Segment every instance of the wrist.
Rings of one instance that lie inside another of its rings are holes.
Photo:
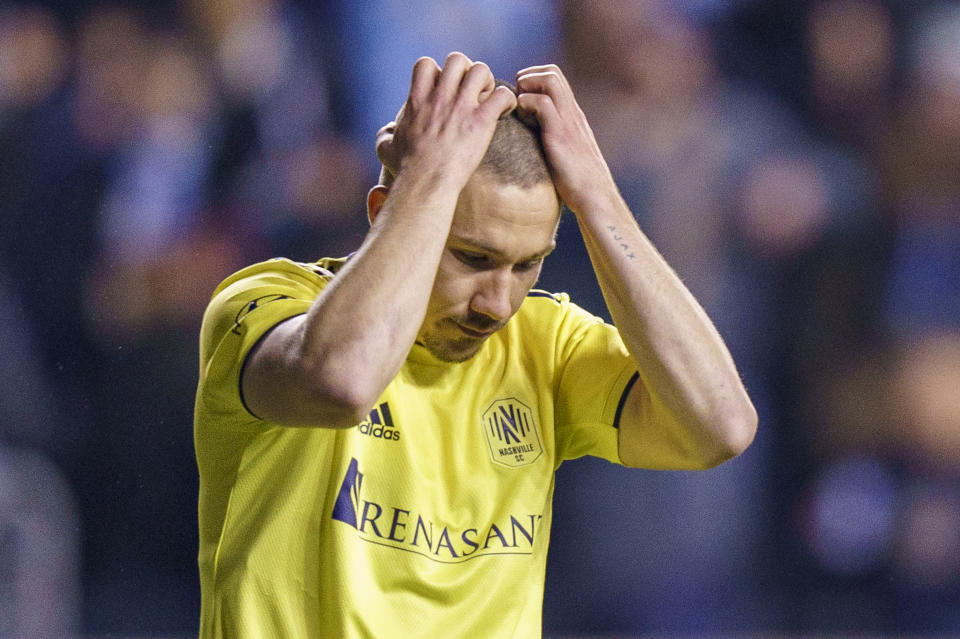
[[[390,188],[390,193],[395,201],[400,198],[414,202],[429,209],[434,206],[449,207],[451,211],[455,208],[457,200],[465,182],[460,180],[439,168],[421,167],[411,164],[405,164],[394,178]]]
[[[629,209],[626,204],[616,185],[611,179],[608,183],[598,186],[596,181],[592,185],[582,189],[568,199],[564,197],[564,203],[578,219],[583,220],[597,218],[604,218],[621,213],[625,210],[629,213]]]

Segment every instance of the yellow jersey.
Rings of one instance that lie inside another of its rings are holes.
[[[353,429],[285,428],[260,419],[246,409],[240,388],[241,373],[248,351],[277,323],[306,311],[345,261],[328,259],[307,265],[279,258],[244,269],[219,285],[204,316],[200,348],[201,373],[196,402],[194,436],[200,479],[199,512],[202,639],[379,639],[419,637],[522,638],[541,637],[542,602],[556,468],[566,459],[592,454],[618,463],[617,422],[623,399],[636,377],[636,368],[615,328],[571,303],[566,295],[532,291],[513,318],[467,362],[446,364],[418,344],[368,416]]]

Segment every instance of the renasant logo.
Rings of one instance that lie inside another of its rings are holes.
[[[364,486],[364,474],[360,472],[357,458],[352,458],[344,477],[332,514],[332,519],[348,524],[357,531],[357,535],[362,541],[417,554],[440,563],[458,563],[478,557],[512,555],[532,555],[535,537],[542,514],[505,515],[499,520],[458,527],[445,524],[414,510],[363,498],[360,491]]]

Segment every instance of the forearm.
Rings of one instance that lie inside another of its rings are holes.
[[[354,381],[354,391],[362,403],[373,402],[399,370],[415,340],[423,319],[449,229],[459,189],[456,185],[439,187],[424,180],[406,180],[401,175],[391,189],[390,196],[377,216],[364,243],[322,293],[311,308],[301,328],[296,353],[321,378],[346,377]]]
[[[449,229],[459,186],[437,180],[414,181],[401,175],[375,218],[365,242],[316,299],[306,314],[277,325],[248,357],[242,380],[244,396],[253,413],[266,420],[290,426],[315,426],[346,427],[359,422],[399,370],[420,328]]]
[[[651,399],[647,408],[655,420],[668,423],[685,431],[677,434],[692,446],[691,454],[707,460],[738,453],[750,443],[755,427],[756,416],[727,348],[706,313],[640,229],[615,187],[611,186],[576,214],[579,224],[611,315],[632,357],[636,360],[643,384]]]
[[[450,53],[441,71],[434,60],[422,57],[414,65],[410,93],[397,121],[382,128],[377,137],[377,155],[395,179],[389,190],[382,184],[371,190],[367,203],[373,226],[360,249],[320,293],[307,313],[277,325],[249,354],[242,373],[241,387],[249,409],[260,417],[284,425],[347,427],[359,421],[400,369],[422,325],[461,190],[478,165],[492,137],[498,117],[517,102],[508,88],[497,88],[487,65],[472,62],[461,53]]]
[[[756,414],[737,373],[731,357],[705,312],[642,232],[619,193],[587,120],[576,102],[568,81],[554,64],[527,68],[518,72],[519,109],[535,114],[541,125],[543,143],[559,195],[576,216],[613,320],[638,368],[643,383],[633,387],[622,406],[619,435],[621,459],[627,464],[682,468],[707,467],[740,452],[751,442],[756,426]]]

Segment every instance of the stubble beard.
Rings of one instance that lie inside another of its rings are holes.
[[[450,325],[453,331],[458,331],[456,320],[448,318],[437,323],[432,330],[422,335],[419,340],[433,357],[448,363],[461,363],[467,361],[477,354],[487,338],[476,338],[464,335],[458,338],[449,338],[443,337],[443,323]]]

